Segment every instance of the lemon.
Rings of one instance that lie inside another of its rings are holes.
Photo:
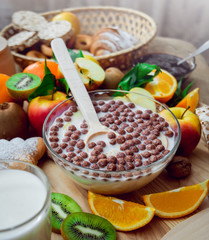
[[[76,35],[80,33],[80,22],[76,15],[70,12],[62,12],[62,13],[55,15],[52,19],[52,21],[56,21],[65,20],[71,23],[72,27],[72,29],[74,29]]]

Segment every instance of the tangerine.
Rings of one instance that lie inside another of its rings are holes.
[[[11,77],[5,74],[0,74],[0,104],[4,102],[14,102],[14,100],[10,95],[8,92],[6,85],[7,80]]]
[[[45,75],[45,61],[39,61],[37,62],[36,62],[27,66],[23,71],[23,73],[32,73],[38,76],[39,76],[42,81]],[[50,61],[46,61],[47,65],[47,66],[50,70],[53,75],[55,75],[56,79],[59,79],[58,68],[58,64],[56,62]]]

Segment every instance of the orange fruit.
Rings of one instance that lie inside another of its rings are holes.
[[[38,76],[43,80],[43,79],[45,75],[45,61],[39,61],[37,62],[36,62],[27,66],[23,71],[23,73],[32,73]],[[50,70],[53,75],[55,75],[56,79],[59,79],[58,70],[58,64],[55,62],[51,61],[47,61],[47,66]]]
[[[89,191],[88,194],[88,202],[91,209],[94,214],[105,218],[110,222],[112,223],[116,230],[125,231],[129,231],[137,229],[145,225],[151,221],[154,216],[155,210],[155,209],[136,203],[122,200],[117,198],[105,196],[93,193]]]
[[[195,185],[188,186],[164,192],[151,194],[142,196],[145,205],[156,209],[155,215],[156,215],[163,218],[174,218],[181,217],[187,215],[191,213],[198,208],[208,193],[209,184],[209,180],[204,181],[206,182],[199,183]]]
[[[0,104],[4,102],[14,102],[14,99],[9,95],[6,85],[7,80],[11,77],[9,76],[4,74],[0,74]]]
[[[199,88],[195,88],[195,89],[186,95],[176,106],[176,107],[180,107],[187,108],[189,106],[190,106],[189,110],[193,112],[194,112],[199,103]]]
[[[147,84],[146,83],[145,89],[151,93],[155,99],[163,103],[164,103],[170,100],[173,96],[177,88],[177,81],[173,75],[172,75],[168,72],[162,69],[161,68],[162,73],[161,71],[156,77],[154,77],[153,81],[152,81]]]

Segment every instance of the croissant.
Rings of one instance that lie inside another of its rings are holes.
[[[98,56],[108,54],[125,49],[131,47],[135,46],[139,41],[135,37],[124,31],[116,27],[106,27],[102,28],[99,30],[93,35],[92,42],[90,49],[90,51],[93,55]]]

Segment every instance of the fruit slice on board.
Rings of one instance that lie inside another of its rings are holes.
[[[162,73],[161,71],[156,77],[154,77],[153,81],[149,82],[145,87],[145,89],[151,93],[155,99],[163,103],[164,103],[170,100],[173,96],[177,88],[177,81],[173,75],[172,75],[168,72],[162,69],[161,68]]]
[[[80,239],[91,240],[96,239],[115,240],[116,238],[116,232],[114,228],[110,222],[103,218],[89,213],[79,212],[81,213],[73,213],[69,215],[68,216],[63,222],[61,228],[61,233],[64,240],[76,240]]]
[[[147,109],[153,110],[155,113],[156,109],[156,105],[154,101],[151,99],[155,99],[154,98],[148,91],[143,88],[137,87],[130,89],[130,93],[129,93],[126,95],[130,100],[132,102]]]
[[[30,94],[41,84],[41,79],[37,76],[35,74],[27,73],[17,73],[10,77],[6,83],[7,89],[10,95],[15,99],[19,100],[23,100],[27,99]]]
[[[122,231],[129,231],[137,229],[145,225],[151,221],[154,215],[155,211],[155,209],[150,207],[147,207],[143,205],[136,203],[122,200],[117,198],[105,196],[93,193],[89,191],[88,194],[88,199],[89,205],[93,213],[100,216],[105,218],[112,223],[115,228],[116,229]]]
[[[188,106],[190,107],[189,110],[193,112],[194,112],[199,103],[199,88],[195,88],[195,89],[186,95],[176,106],[176,107],[180,107],[187,108]]]
[[[81,208],[80,207],[73,199],[68,196],[64,194],[58,193],[52,193],[51,196],[51,209],[52,217],[51,221],[52,227],[52,231],[55,232],[60,233],[61,229],[61,225],[65,218],[70,214],[76,212],[82,212]]]
[[[142,198],[144,202],[147,206],[152,207],[156,209],[156,211],[155,215],[156,215],[163,218],[175,218],[182,217],[191,213],[198,208],[208,193],[209,184],[209,180],[206,180],[206,181],[198,184],[184,187],[164,192],[151,194],[142,196]]]

